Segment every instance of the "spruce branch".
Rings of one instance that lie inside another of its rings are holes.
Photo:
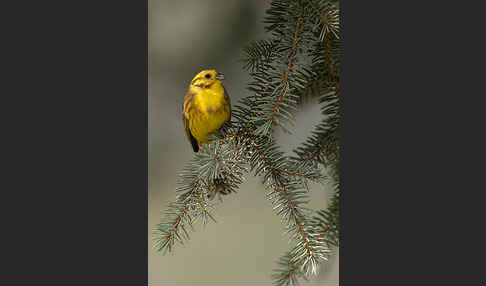
[[[238,185],[242,183],[244,179],[243,175],[247,172],[244,161],[240,160],[239,156],[235,156],[235,146],[231,136],[227,136],[227,138],[215,141],[215,143],[204,147],[186,167],[181,174],[180,179],[179,186],[176,190],[178,196],[175,202],[170,204],[161,221],[157,226],[154,232],[155,247],[160,251],[164,250],[164,253],[173,249],[175,242],[182,244],[189,239],[189,235],[186,226],[193,230],[193,223],[199,219],[201,219],[204,225],[210,220],[215,221],[213,213],[215,204],[210,203],[210,199],[223,190],[226,193],[236,192]]]
[[[287,71],[285,73],[284,77],[282,81],[282,86],[286,86],[289,80],[289,74],[292,66],[292,62],[293,56],[294,56],[296,51],[296,47],[299,31],[302,24],[302,18],[301,15],[298,19],[293,40],[292,41],[292,49],[288,57]],[[287,89],[283,88],[282,87],[280,94],[277,99],[275,106],[269,118],[269,120],[273,121],[275,117],[275,114],[277,111],[283,96],[285,95],[284,91]]]
[[[326,167],[332,166],[337,168],[339,156],[339,136],[338,132],[339,120],[339,99],[334,89],[324,84],[322,84],[317,88],[316,93],[320,94],[319,101],[321,108],[322,120],[311,133],[311,134],[302,145],[295,149],[294,152],[297,156],[295,160],[300,161],[304,165],[308,164],[315,165],[321,164]]]
[[[303,43],[304,32],[303,28],[304,24],[304,15],[305,11],[304,6],[300,3],[289,1],[272,1],[270,9],[266,11],[269,15],[265,22],[271,24],[267,29],[274,32],[279,35],[268,41],[272,43],[271,49],[279,51],[279,57],[272,61],[267,61],[265,65],[261,65],[250,73],[254,79],[250,86],[249,90],[255,92],[256,100],[259,107],[256,118],[252,118],[259,127],[255,131],[257,135],[268,135],[271,130],[273,125],[280,126],[284,131],[292,133],[287,123],[293,125],[293,114],[296,110],[296,105],[298,98],[297,93],[298,89],[305,85],[305,82],[301,82],[297,76],[294,77],[294,67],[299,55],[299,43]],[[262,48],[255,44],[251,44],[245,48],[246,55],[260,55]],[[246,66],[254,66],[254,58],[246,56]],[[292,24],[293,28],[289,29],[285,25],[281,25],[283,20],[288,25]]]
[[[339,244],[339,229],[338,225],[339,215],[339,197],[338,184],[335,184],[336,191],[333,196],[327,209],[318,211],[309,222],[308,232],[315,236],[317,236],[316,243],[318,243],[321,254],[321,260],[328,260],[330,255],[333,253],[333,247],[337,247]],[[272,276],[275,286],[287,285],[291,284],[295,286],[299,285],[298,278],[302,278],[308,280],[310,272],[308,273],[310,267],[306,267],[304,259],[299,254],[299,245],[295,245],[294,248],[281,257],[277,263],[277,268]],[[312,266],[317,268],[317,265]]]
[[[319,233],[320,237],[325,239],[326,243],[330,246],[339,246],[339,189],[339,185],[337,182],[334,186],[334,193],[327,208],[327,209],[318,210],[312,219],[312,224],[316,226]]]
[[[251,43],[243,49],[244,53],[244,58],[240,61],[244,62],[243,69],[253,72],[271,67],[270,64],[272,62],[277,58],[281,56],[281,54],[284,50],[279,46],[277,41],[273,40],[259,40]]]
[[[178,196],[176,202],[171,203],[164,214],[164,219],[158,224],[154,234],[156,235],[155,240],[155,246],[157,250],[166,252],[172,250],[176,242],[178,242],[182,244],[189,239],[189,235],[187,229],[188,225],[192,231],[193,229],[193,222],[200,217],[212,217],[208,209],[207,203],[203,201],[198,190],[200,188],[201,182],[199,173],[195,173],[193,169],[190,165],[182,174],[181,177],[183,181],[177,191],[181,192]]]
[[[330,32],[337,38],[339,39],[339,12],[337,8],[337,4],[330,1],[320,1],[320,6],[319,8],[314,4],[312,0],[307,0],[310,5],[312,9],[318,17],[320,21],[314,21],[318,22],[317,27],[321,26],[320,39],[322,41],[326,35]]]
[[[290,285],[291,282],[293,286],[298,286],[299,284],[297,279],[301,278],[302,279],[308,280],[306,276],[300,271],[298,264],[292,263],[292,255],[289,251],[285,255],[280,258],[277,262],[278,268],[273,271],[272,278],[276,286]]]
[[[316,273],[318,264],[321,260],[326,259],[327,249],[322,247],[322,239],[315,230],[314,226],[306,221],[310,211],[304,206],[308,201],[308,191],[301,181],[293,176],[287,176],[287,174],[301,174],[305,176],[298,176],[306,178],[308,176],[295,169],[295,165],[289,164],[289,161],[278,148],[273,141],[270,140],[262,144],[257,143],[253,144],[255,151],[251,161],[251,167],[256,170],[254,175],[262,175],[266,186],[269,191],[267,195],[274,207],[274,209],[282,218],[285,222],[287,230],[292,240],[298,241],[291,253],[301,261],[300,265],[301,271],[307,275]]]

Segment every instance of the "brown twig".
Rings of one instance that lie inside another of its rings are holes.
[[[323,233],[318,236],[322,238],[323,238],[331,228],[336,222],[337,218],[337,216],[335,216],[333,220],[327,225],[325,231],[324,229]]]
[[[167,237],[167,240],[170,240],[173,235],[174,235],[175,231],[180,223],[180,222],[185,215],[188,208],[188,205],[190,201],[188,198],[185,203],[181,213],[177,218],[175,222],[173,227],[169,230],[169,233]],[[194,191],[197,195],[198,193],[195,189],[197,185],[199,182],[199,175],[198,173],[198,178],[194,181],[191,192]]]
[[[289,55],[288,60],[287,70],[282,81],[283,86],[285,86],[288,82],[288,78],[292,64],[292,58],[296,51],[296,45],[298,38],[298,34],[299,34],[303,19],[301,15],[298,19],[293,39],[292,45],[292,49]],[[284,95],[284,91],[285,89],[283,88],[278,98],[275,106],[269,118],[269,120],[273,121],[274,119],[275,114]]]
[[[296,171],[289,171],[284,169],[280,169],[280,172],[285,173],[291,175],[295,175],[301,177],[307,178],[307,180],[310,176],[306,174]]]
[[[201,207],[201,213],[207,212],[206,211],[206,209],[204,205],[200,196],[199,192],[195,191],[195,193],[198,199],[199,203]]]
[[[294,264],[294,265],[289,271],[287,275],[288,277],[289,280],[290,278],[298,268],[298,266],[301,262],[302,260],[303,259],[299,258],[298,262]]]
[[[187,210],[187,206],[189,202],[189,200],[187,200],[184,205],[183,209],[181,213],[177,218],[173,227],[171,228],[167,237],[167,240],[170,240],[178,226],[180,222],[184,216]]]
[[[321,150],[324,149],[325,146],[327,142],[327,138],[323,138],[323,139],[319,141],[319,147],[321,147],[314,152],[308,156],[302,159],[305,161],[310,161],[314,159],[320,152],[321,154]]]
[[[294,214],[296,224],[298,225],[300,234],[304,240],[306,248],[309,254],[314,258],[314,254],[310,248],[309,241],[307,236],[304,231],[302,223],[298,218],[296,214],[297,211],[295,205],[287,191],[286,186],[282,181],[280,177],[281,169],[276,169],[270,161],[261,150],[257,149],[258,152],[263,160],[266,164],[271,170],[272,173],[276,178],[281,187],[284,194],[287,200],[289,206]]]
[[[295,264],[288,273],[288,279],[290,279],[290,278],[297,269],[299,267],[296,265]]]
[[[328,49],[327,50],[326,54],[328,59],[329,65],[330,73],[334,80],[334,85],[336,90],[336,94],[338,94],[339,96],[338,76],[336,72],[335,63],[331,53],[331,42],[329,38],[325,36],[325,49]],[[324,24],[329,26],[331,24],[330,23],[326,16],[318,10],[316,6],[313,4],[311,0],[308,0],[312,8],[318,15],[323,23]]]
[[[326,17],[325,17],[323,13],[319,12],[319,10],[314,5],[311,0],[308,0],[308,1],[310,4],[312,8],[319,16],[321,20],[324,24],[329,25],[330,23]]]

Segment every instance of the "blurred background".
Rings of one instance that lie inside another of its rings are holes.
[[[160,0],[149,0],[149,108],[149,176],[148,213],[148,286],[165,285],[200,285],[236,285],[272,285],[271,274],[276,265],[276,260],[289,250],[288,237],[283,234],[283,225],[266,198],[260,179],[250,175],[237,193],[224,197],[223,203],[218,206],[216,216],[217,223],[209,223],[205,228],[197,224],[195,232],[191,233],[191,239],[185,246],[177,245],[174,252],[164,255],[153,248],[152,231],[159,221],[161,213],[176,196],[175,191],[178,173],[192,157],[193,153],[185,136],[181,115],[181,106],[190,81],[201,69],[213,68],[225,74],[224,84],[234,104],[249,93],[245,88],[250,79],[239,61],[242,49],[249,41],[265,38],[262,21],[269,1],[255,0],[180,0],[176,1]],[[319,119],[319,107],[311,102],[304,106],[298,115],[294,135],[276,133],[285,151],[289,151],[303,142]],[[339,259],[337,255],[321,268],[320,275],[308,282],[302,281],[301,285],[339,285],[338,274]],[[320,209],[325,208],[329,192],[321,186],[316,185],[312,187],[310,208]]]

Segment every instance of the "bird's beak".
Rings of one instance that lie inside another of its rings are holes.
[[[224,75],[222,73],[218,73],[215,78],[219,80],[224,80]]]

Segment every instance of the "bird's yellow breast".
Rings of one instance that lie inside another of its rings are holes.
[[[218,129],[223,125],[225,121],[229,120],[230,113],[224,94],[224,89],[221,84],[215,84],[209,88],[190,87],[195,94],[194,99],[195,114],[191,115],[190,126],[191,134],[195,137],[198,142],[205,142],[207,138],[208,134]]]
[[[221,84],[215,83],[209,88],[190,87],[193,89],[198,89],[195,96],[194,101],[195,105],[202,111],[206,113],[219,109],[224,103],[224,90]]]

